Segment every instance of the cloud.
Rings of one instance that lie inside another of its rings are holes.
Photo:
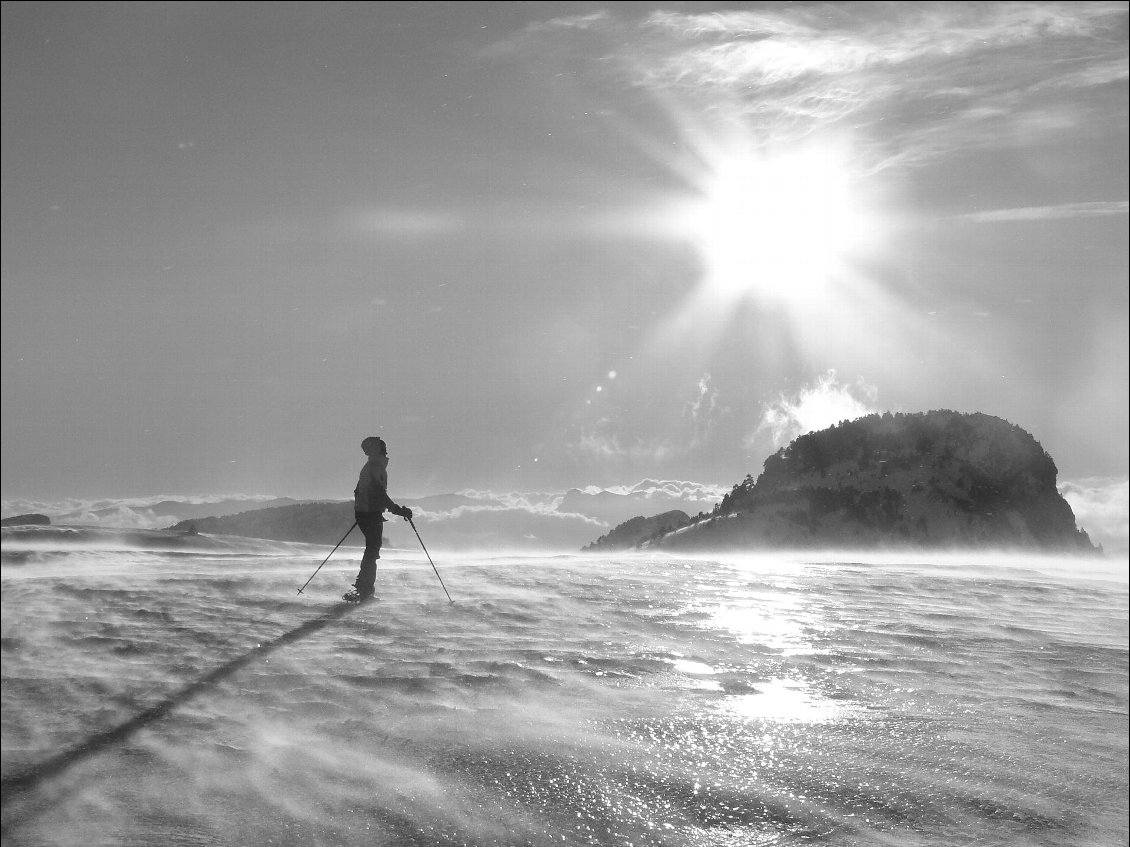
[[[571,489],[566,492],[518,492],[466,490],[454,494],[425,498],[411,504],[422,532],[426,532],[429,542],[462,549],[579,549],[622,522],[638,516],[649,516],[677,509],[693,514],[712,509],[730,488],[684,480],[661,480],[648,478],[633,484],[603,487],[594,485]]]
[[[647,414],[639,415],[631,404],[611,401],[602,405],[594,418],[577,422],[564,440],[570,459],[588,467],[618,467],[627,474],[630,466],[636,466],[635,473],[650,473],[658,463],[700,454],[716,443],[719,427],[732,411],[722,400],[722,393],[714,386],[711,374],[704,373],[696,379],[678,380],[672,377],[664,394],[664,405],[653,404]]]
[[[414,519],[430,549],[443,549],[577,551],[626,519],[680,509],[692,514],[711,509],[730,489],[691,481],[646,479],[634,484],[602,488],[595,485],[563,492],[522,492],[467,489],[459,492],[406,500],[414,512]],[[46,503],[27,500],[4,501],[4,516],[35,513],[47,514],[56,525],[80,525],[119,529],[165,529],[178,519],[169,513],[194,518],[253,510],[279,501],[263,496],[171,497]],[[395,520],[388,525],[390,544],[413,547],[415,537]],[[152,507],[160,505],[163,513],[157,514]]]
[[[1039,82],[1032,86],[1031,91],[1039,91],[1044,89],[1081,90],[1121,83],[1125,83],[1130,76],[1130,68],[1124,56],[1104,61],[1098,61],[1076,71],[1065,73],[1043,82]]]
[[[481,51],[482,56],[489,59],[503,59],[517,56],[537,58],[539,62],[551,60],[555,54],[568,55],[578,40],[578,36],[605,37],[608,32],[620,30],[620,23],[607,11],[596,11],[591,13],[560,17],[529,23],[519,30],[491,44]]]
[[[601,520],[610,527],[639,516],[648,517],[676,509],[692,514],[711,510],[729,491],[731,487],[685,481],[645,479],[634,485],[606,486],[589,486],[568,491],[559,507],[559,511],[581,514]]]
[[[1077,525],[1086,531],[1093,542],[1101,543],[1106,552],[1125,555],[1130,547],[1130,479],[1125,478],[1092,478],[1060,482],[1059,491],[1071,506],[1075,514]]]
[[[385,239],[419,239],[437,237],[460,231],[466,224],[459,215],[448,211],[391,207],[374,207],[350,211],[343,215],[340,225],[342,231],[366,238]]]
[[[856,71],[876,59],[876,47],[865,38],[844,32],[828,31],[804,22],[802,17],[792,14],[787,18],[772,12],[743,12],[700,14],[682,14],[663,11],[654,13],[645,23],[645,28],[669,38],[668,47],[683,46],[665,54],[653,54],[654,59],[643,71],[646,83],[696,87],[773,86],[818,74],[831,76]]]
[[[991,223],[1021,221],[1033,221],[1058,219],[1126,216],[1130,210],[1130,202],[1125,201],[1070,203],[1051,206],[1016,208],[995,210],[961,215],[958,219],[981,223]]]
[[[570,451],[573,455],[584,458],[590,463],[611,462],[615,463],[660,462],[670,457],[676,452],[670,441],[665,438],[649,439],[641,437],[626,439],[619,434],[611,431],[613,424],[609,419],[602,419],[572,442]]]
[[[695,396],[686,406],[685,412],[690,428],[688,447],[695,448],[707,442],[719,418],[725,411],[720,405],[718,390],[711,387],[711,376],[708,372],[699,379]]]
[[[437,508],[427,505],[427,499],[419,508],[420,514],[426,515],[429,519],[439,521],[461,519],[468,515],[496,512],[522,512],[530,515],[559,517],[558,507],[563,497],[561,493],[494,492],[470,489],[466,489],[456,493],[457,502]]]
[[[602,521],[577,513],[557,512],[555,505],[519,494],[504,494],[440,511],[414,507],[415,521],[426,535],[429,546],[465,549],[485,549],[508,550],[531,548],[562,550],[576,550],[603,534],[608,528]]]
[[[811,384],[790,395],[783,394],[774,402],[764,408],[761,421],[757,429],[746,441],[751,443],[761,432],[769,432],[775,447],[783,446],[802,434],[830,427],[843,420],[852,420],[875,412],[873,405],[877,397],[877,389],[860,378],[853,384],[841,384],[834,369],[830,369]]]
[[[503,49],[579,56],[575,36],[583,29],[586,43],[601,37],[601,63],[589,63],[586,73],[609,74],[649,92],[676,110],[742,119],[765,140],[795,140],[835,124],[858,137],[862,171],[913,167],[954,152],[1014,145],[1021,136],[1030,144],[1067,129],[1078,130],[1123,118],[1110,112],[1108,96],[1101,104],[1088,101],[1087,93],[1125,82],[1125,3],[1033,3],[791,4],[786,10],[771,8],[713,11],[653,11],[640,18],[606,13],[551,21],[528,27]]]
[[[693,503],[713,501],[719,499],[730,491],[728,487],[683,480],[660,480],[648,478],[630,486],[626,485],[601,487],[597,486],[588,486],[578,490],[589,495],[605,491],[616,494],[642,496],[646,498],[661,498],[680,499]]]
[[[545,22],[530,24],[526,32],[546,32],[562,30],[568,31],[585,30],[590,30],[606,22],[609,18],[609,13],[599,10],[591,13],[555,18]]]
[[[730,489],[689,481],[646,479],[632,485],[573,488],[566,492],[509,492],[465,490],[452,495],[441,495],[410,502],[422,531],[426,532],[429,544],[467,549],[517,550],[522,549],[578,550],[623,521],[639,516],[648,516],[677,509],[693,514],[713,508]]]
[[[666,47],[684,46],[650,65],[652,82],[661,79],[693,86],[760,86],[833,77],[869,69],[898,67],[903,73],[928,60],[943,59],[952,72],[954,60],[975,54],[982,60],[1008,61],[1002,50],[1035,46],[1043,51],[1061,41],[1100,38],[1104,32],[1117,28],[1125,15],[1125,3],[1026,3],[974,4],[925,3],[894,6],[887,4],[872,10],[857,6],[852,13],[830,14],[827,7],[789,8],[787,15],[771,9],[700,13],[654,12],[644,23],[643,30],[666,37]],[[1069,67],[1063,71],[1078,85],[1095,80]],[[1108,68],[1098,80],[1117,78],[1117,62],[1098,63]]]

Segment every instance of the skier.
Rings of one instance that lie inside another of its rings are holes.
[[[370,436],[362,441],[361,447],[368,458],[360,473],[354,496],[356,522],[365,537],[366,544],[353,590],[342,596],[348,602],[359,602],[372,598],[375,590],[376,568],[383,537],[384,511],[388,511],[409,521],[413,515],[411,509],[398,505],[392,501],[387,492],[387,471],[388,457],[386,444],[380,437]]]

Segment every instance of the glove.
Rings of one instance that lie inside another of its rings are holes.
[[[406,520],[411,520],[413,516],[413,512],[410,508],[402,506],[398,506],[392,510],[396,515]]]

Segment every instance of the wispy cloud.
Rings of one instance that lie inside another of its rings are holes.
[[[427,523],[429,535],[434,534],[438,541],[465,548],[547,546],[565,549],[578,549],[624,521],[639,516],[650,516],[678,509],[691,514],[710,510],[730,490],[719,486],[683,480],[644,479],[634,485],[604,486],[585,486],[558,493],[542,493],[466,490],[450,497],[433,498],[438,505],[430,505],[428,499],[412,505],[419,519]]]
[[[650,439],[636,436],[629,437],[614,430],[612,422],[604,418],[591,428],[582,433],[574,442],[572,448],[573,452],[590,460],[617,462],[658,462],[672,455],[675,451],[670,441],[665,438]]]
[[[464,502],[445,508],[429,508],[423,505],[418,511],[432,520],[446,520],[459,519],[467,515],[494,512],[521,512],[532,515],[561,517],[558,508],[564,495],[560,493],[553,494],[520,492],[496,492],[466,489],[456,494]]]
[[[746,86],[752,89],[798,81],[808,84],[817,80],[870,69],[898,68],[904,72],[932,73],[931,60],[944,59],[951,74],[954,61],[973,56],[989,62],[977,73],[988,79],[996,63],[1009,60],[1000,51],[1035,46],[1042,50],[1053,49],[1058,41],[1099,38],[1117,27],[1126,14],[1124,3],[1008,3],[986,4],[923,3],[860,5],[836,9],[828,5],[789,9],[787,16],[772,9],[684,14],[664,10],[648,17],[642,29],[671,39],[665,46],[684,45],[682,50],[652,53],[654,60],[640,70],[649,82],[676,82],[690,86]],[[1107,70],[1096,79],[1069,65],[1059,73],[1075,85],[1102,82],[1119,77],[1119,62],[1104,62],[1096,56]],[[920,80],[913,75],[902,84],[913,85]],[[1106,46],[1109,51],[1117,51],[1117,43]]]
[[[350,211],[343,216],[340,230],[365,238],[388,238],[392,239],[415,238],[425,238],[445,235],[463,228],[467,223],[455,212],[401,207],[375,207]]]
[[[468,490],[405,501],[413,507],[415,518],[432,549],[530,549],[578,550],[626,519],[680,509],[692,514],[712,508],[729,489],[690,481],[645,479],[635,484],[610,487],[593,486],[554,492]],[[4,501],[4,517],[34,513],[47,514],[56,525],[77,525],[119,529],[163,529],[188,516],[194,518],[253,510],[271,504],[272,497],[178,497],[160,498],[60,502]],[[396,520],[388,528],[390,544],[407,545],[412,536]]]
[[[638,465],[638,471],[647,472],[664,461],[696,454],[714,445],[723,422],[732,411],[724,402],[721,391],[715,387],[710,373],[704,373],[696,379],[669,388],[668,394],[679,406],[671,405],[669,414],[664,415],[662,425],[655,418],[633,429],[626,426],[622,410],[607,413],[603,412],[579,425],[567,439],[570,455],[582,459],[585,464],[627,467]]]
[[[642,480],[634,485],[604,486],[587,486],[577,489],[585,494],[594,495],[606,492],[623,496],[633,496],[648,499],[664,499],[681,500],[691,503],[712,503],[722,498],[731,488],[685,480],[659,480],[650,478]]]
[[[1130,547],[1130,481],[1126,478],[1090,478],[1071,481],[1063,481],[1059,487],[1060,492],[1072,507],[1078,525],[1087,531],[1092,540],[1102,544],[1106,552],[1125,555]]]
[[[826,428],[844,420],[851,420],[873,413],[878,390],[861,379],[849,384],[841,383],[835,370],[828,370],[812,383],[791,394],[783,394],[765,408],[758,428],[748,439],[753,440],[762,432],[769,433],[775,447],[783,446],[802,434]]]
[[[685,408],[685,416],[690,429],[688,447],[692,449],[708,442],[720,416],[725,412],[721,404],[718,390],[712,387],[710,374],[706,373],[697,382],[697,393]]]
[[[544,22],[531,24],[526,32],[542,32],[563,30],[570,31],[591,29],[609,20],[609,14],[605,11],[598,10],[591,13],[554,18]]]
[[[1045,135],[1117,119],[1089,101],[1086,92],[1126,81],[1125,29],[1126,3],[940,3],[790,5],[786,11],[770,8],[702,12],[661,10],[634,21],[622,15],[604,14],[555,21],[527,29],[507,48],[539,42],[548,50],[568,50],[563,33],[574,39],[580,27],[591,37],[602,36],[607,47],[598,72],[622,74],[666,103],[677,102],[724,119],[742,118],[765,140],[784,140],[836,128],[855,134],[872,170],[914,166],[953,151],[1013,145],[1021,137],[1033,144]]]
[[[1130,212],[1130,202],[1126,201],[1072,203],[1049,206],[1003,209],[959,215],[958,219],[981,223],[1021,222],[1059,219],[1125,216]]]

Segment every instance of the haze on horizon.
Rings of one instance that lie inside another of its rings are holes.
[[[392,489],[406,497],[464,489],[536,491],[670,479],[729,487],[795,435],[869,412],[948,408],[999,415],[1031,432],[1056,460],[1063,483],[1107,492],[1123,515],[1128,470],[1127,9],[1126,3],[383,3],[3,3],[2,407],[4,500],[222,493],[345,498],[353,488],[365,434],[389,440]]]

